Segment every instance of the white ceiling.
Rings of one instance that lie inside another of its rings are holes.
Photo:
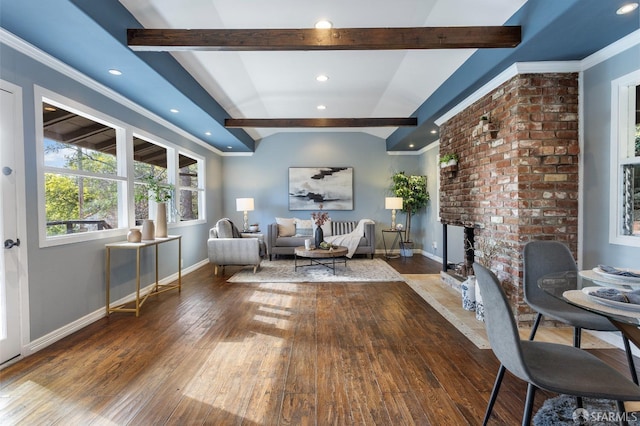
[[[336,118],[409,117],[475,50],[460,50],[270,52],[235,52],[231,51],[173,52],[174,57],[233,118]],[[445,26],[502,26],[527,0],[520,0],[329,0],[313,2],[297,0],[119,0],[145,28],[205,29],[276,28],[312,28],[319,19],[331,20],[335,28]],[[373,128],[339,129],[346,131],[363,131],[385,139],[397,128]],[[247,133],[256,140],[288,129],[247,129]],[[330,78],[325,84],[315,81],[317,74],[326,74]],[[326,105],[327,109],[321,112],[316,109],[317,104]]]

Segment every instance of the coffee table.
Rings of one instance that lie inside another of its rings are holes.
[[[346,255],[348,251],[347,247],[340,246],[334,247],[331,249],[307,249],[303,246],[294,248],[294,258],[295,272],[298,268],[319,265],[324,266],[332,270],[335,276],[336,262],[340,263],[341,261],[346,266],[347,259]],[[298,265],[298,257],[310,259],[308,264]]]

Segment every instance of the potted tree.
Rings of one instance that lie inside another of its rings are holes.
[[[411,216],[427,205],[429,198],[429,194],[426,188],[427,180],[426,176],[408,176],[403,172],[399,172],[392,175],[393,186],[392,191],[395,196],[403,199],[403,206],[402,211],[406,213],[406,222],[404,240],[401,250],[403,256],[412,256],[413,252],[413,243],[410,236],[411,228]]]

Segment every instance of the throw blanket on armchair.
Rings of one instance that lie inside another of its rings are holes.
[[[364,235],[365,224],[370,223],[374,223],[374,221],[370,219],[361,219],[358,224],[356,228],[351,232],[347,234],[330,236],[325,238],[325,242],[326,241],[331,244],[336,245],[347,247],[348,250],[347,257],[351,258],[355,252],[361,239]]]

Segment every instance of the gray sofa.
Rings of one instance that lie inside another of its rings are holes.
[[[275,255],[294,255],[294,247],[304,246],[305,240],[309,238],[313,239],[313,236],[308,235],[278,236],[278,223],[272,223],[268,225],[267,236],[267,251],[270,259]],[[364,225],[364,235],[361,239],[354,254],[369,254],[372,259],[375,252],[375,223],[368,223]],[[356,228],[358,221],[331,221],[332,235],[337,235],[347,233]]]

